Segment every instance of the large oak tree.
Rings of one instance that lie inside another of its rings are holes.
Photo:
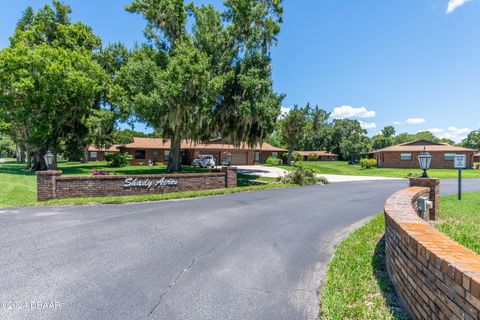
[[[273,130],[280,111],[282,96],[275,93],[272,88],[270,56],[270,48],[275,43],[282,17],[281,0],[225,0],[225,12],[220,12],[210,5],[195,6],[180,0],[135,0],[125,8],[132,13],[142,14],[147,21],[145,33],[148,42],[133,51],[128,63],[122,68],[119,82],[123,89],[118,92],[119,103],[125,106],[133,106],[133,113],[172,141],[168,169],[172,171],[180,171],[180,144],[182,140],[205,141],[219,136],[237,145],[244,143],[251,145],[263,142]]]

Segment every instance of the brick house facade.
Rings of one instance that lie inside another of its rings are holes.
[[[287,152],[286,150],[274,147],[266,143],[252,147],[245,145],[238,147],[231,144],[224,143],[220,138],[206,143],[197,143],[186,140],[182,141],[181,146],[181,154],[182,164],[189,165],[196,158],[201,155],[213,155],[217,164],[221,164],[222,161],[230,159],[232,165],[250,165],[264,163],[268,157],[283,158],[283,154]],[[106,152],[113,152],[109,150],[114,148],[116,152],[120,151],[129,153],[133,157],[132,164],[146,163],[150,162],[167,164],[169,159],[171,143],[169,139],[155,138],[147,138],[135,137],[132,143],[112,147]],[[104,151],[100,150],[96,150],[92,147],[89,152],[89,160],[104,160]],[[91,152],[95,152],[96,159],[90,157]]]
[[[105,158],[106,154],[115,152],[119,152],[120,151],[116,148],[120,145],[114,145],[107,149],[105,148],[99,148],[92,145],[90,145],[87,150],[88,154],[88,161],[105,161]]]
[[[453,146],[446,143],[438,143],[425,140],[417,140],[373,151],[374,157],[377,161],[378,167],[385,168],[419,168],[418,157],[424,148],[430,153],[432,157],[431,168],[444,169],[453,169],[454,158],[456,154],[462,154],[466,155],[467,164],[467,168],[471,168],[473,165],[473,160],[476,150],[461,147]]]
[[[302,156],[302,160],[307,161],[308,161],[309,156],[313,154],[314,155],[316,156],[318,161],[334,161],[338,160],[338,155],[327,151],[299,151],[298,153]]]

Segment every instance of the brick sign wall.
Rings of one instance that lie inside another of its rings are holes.
[[[158,194],[185,191],[206,190],[237,187],[237,169],[234,167],[224,167],[221,172],[182,174],[145,175],[77,176],[61,176],[62,171],[43,171],[37,172],[37,197],[39,201],[54,199],[82,197],[113,196],[122,196],[148,194]]]
[[[399,296],[406,308],[414,319],[480,319],[480,256],[450,239],[427,222],[420,218],[417,213],[417,199],[422,196],[430,196],[430,200],[438,199],[438,184],[432,180],[430,184],[425,181],[410,181],[413,185],[418,184],[423,186],[415,186],[398,192],[389,198],[385,206],[386,229],[385,231],[386,247],[385,251],[387,270]],[[437,193],[432,198],[431,193],[432,187]]]

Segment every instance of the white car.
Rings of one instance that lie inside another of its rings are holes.
[[[202,155],[192,161],[192,166],[195,167],[200,167],[204,168],[211,167],[215,167],[215,161],[213,156],[211,155]]]

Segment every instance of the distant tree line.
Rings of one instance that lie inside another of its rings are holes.
[[[325,150],[339,155],[341,159],[346,160],[353,155],[363,154],[390,146],[416,140],[423,139],[435,142],[441,142],[455,145],[455,140],[437,137],[429,131],[422,131],[415,134],[403,133],[397,135],[394,126],[386,126],[376,135],[369,137],[359,121],[350,119],[330,119],[330,113],[317,106],[313,108],[308,104],[303,107],[295,106],[286,114],[281,116],[275,129],[268,142],[275,146],[285,148],[289,151],[288,162],[292,159],[293,151],[316,150]],[[480,150],[480,130],[471,132],[461,145],[467,147]]]

